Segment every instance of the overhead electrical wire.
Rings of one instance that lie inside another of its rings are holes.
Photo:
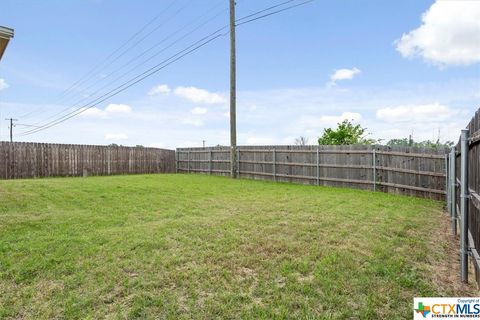
[[[97,80],[84,89],[80,94],[95,86],[98,83],[103,81],[119,71],[126,67],[139,58],[143,56],[165,42],[166,41],[185,29],[191,25],[195,22],[202,18],[213,9],[219,6],[217,5],[213,8],[211,8],[206,12],[196,19],[184,25],[179,29],[165,37],[163,39],[128,61],[120,67],[101,78]],[[178,41],[183,40],[187,36],[193,33],[208,23],[212,21],[228,9],[226,8],[220,11],[207,20],[203,22],[199,25],[176,41],[175,40],[175,45]]]
[[[62,94],[65,94],[71,90],[85,81],[85,78],[89,78],[92,74],[103,69],[96,70],[101,67],[106,63],[109,65],[114,62],[108,61],[117,53],[137,37],[161,16],[169,10],[173,5],[180,0],[173,0],[172,2],[153,18],[144,25],[128,39],[119,47],[107,56],[103,61],[98,64],[78,80],[65,90]],[[140,40],[140,42],[150,35],[164,24],[164,23],[156,27]],[[188,3],[174,13],[173,17],[175,16],[182,10],[188,6]],[[126,52],[124,51],[119,55],[122,55]],[[140,43],[137,40],[136,44]],[[130,48],[126,50],[127,51],[131,48]]]
[[[38,126],[27,124],[16,123],[15,126],[31,127],[41,128],[40,127],[42,126]]]
[[[116,88],[64,116],[45,124],[39,128],[27,131],[20,134],[21,136],[35,133],[49,128],[65,121],[94,107],[100,103],[122,92],[146,78],[156,73],[187,55],[197,50],[207,44],[220,37],[228,34],[229,32],[217,35],[213,38],[209,38],[228,27],[226,25],[212,33],[171,57],[144,72]],[[249,20],[241,23],[243,24],[273,15],[314,1],[315,0],[307,0],[309,1],[304,1],[299,4],[293,5]],[[262,10],[248,16],[251,17],[266,10]],[[237,20],[236,21],[245,20],[246,16]],[[173,60],[164,65],[161,65],[169,60]],[[196,46],[195,45],[203,41],[205,41]],[[187,50],[192,47],[195,47],[193,49]]]
[[[73,105],[68,107],[53,115],[41,121],[34,123],[35,125],[49,120],[57,116],[74,108],[84,101],[88,99],[116,82],[139,68],[140,67],[176,44],[190,35],[194,33],[202,27],[215,19],[227,9],[223,9],[207,20],[201,23],[194,28],[175,40],[167,46],[158,51],[150,57],[131,68],[126,72],[122,74],[93,92],[79,100],[76,101]],[[143,56],[147,53],[161,44],[167,39],[183,30],[187,27],[193,23],[188,23],[156,44],[144,51],[142,53],[131,59],[126,63],[106,76],[106,78],[114,74],[123,69],[139,58]],[[206,15],[204,14],[200,18]],[[195,22],[200,19],[196,19]],[[99,82],[98,80],[95,84]],[[206,13],[211,12],[207,11]],[[88,88],[84,89],[87,90]]]
[[[236,22],[238,22],[249,18],[270,10],[274,9],[278,7],[284,6],[286,4],[294,2],[299,0],[288,0],[283,2],[266,8],[251,14],[244,16],[241,18],[236,20]],[[236,25],[238,25],[237,23]]]
[[[24,136],[36,133],[50,128],[76,116],[120,93],[158,72],[186,56],[196,51],[204,46],[221,37],[228,35],[229,31],[223,33],[219,33],[224,30],[229,26],[225,26],[218,29],[167,59],[140,74],[121,85],[84,105],[57,119],[49,122],[37,128],[23,132],[18,136]],[[256,16],[270,9],[264,9],[236,20],[238,26],[264,18],[313,2],[314,0],[308,0],[269,13],[264,15]],[[286,1],[283,5],[294,1]],[[275,8],[281,6],[282,4],[274,6]]]
[[[218,34],[214,37],[208,36],[202,39],[209,38],[211,39],[206,40],[199,44],[198,43],[202,41],[198,41],[193,45],[192,45],[152,68],[151,68],[143,73],[111,91],[101,96],[95,100],[81,107],[58,119],[50,122],[44,125],[39,128],[24,132],[16,136],[22,136],[32,134],[46,129],[65,121],[94,107],[100,103],[124,91],[137,83],[154,74],[184,57],[185,56],[197,50],[220,37],[229,34],[228,33]],[[166,63],[167,60],[171,60],[171,61]]]
[[[283,8],[279,10],[274,11],[267,14],[256,17],[236,24],[236,26],[240,26],[244,24],[245,24],[261,19],[289,10],[315,1],[316,0],[308,0],[300,3]],[[242,20],[246,19],[248,17],[243,17]],[[288,1],[286,2],[290,2],[292,1]]]
[[[160,28],[186,8],[188,7],[189,3],[187,3],[181,7],[168,19],[163,21],[140,39],[123,51],[118,56],[114,56],[121,50],[136,38],[151,25],[170,9],[172,8],[174,4],[180,0],[174,0],[151,20],[150,20],[121,45],[113,51],[104,59],[76,81],[61,93],[58,103],[65,102],[65,99],[69,96],[72,91],[77,92],[74,89],[87,82],[99,72],[103,70],[115,62],[128,52],[139,44]],[[37,109],[19,116],[19,118],[25,119],[42,110]],[[110,59],[114,57],[111,61]]]

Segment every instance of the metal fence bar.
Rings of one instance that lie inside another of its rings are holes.
[[[273,148],[273,152],[272,157],[273,157],[272,162],[272,169],[273,173],[274,181],[277,181],[276,174],[276,152],[275,148]]]
[[[450,208],[449,210],[451,215],[452,227],[452,231],[453,235],[457,235],[457,212],[456,205],[457,201],[456,196],[456,184],[457,186],[456,177],[456,148],[453,146],[449,155],[449,188]]]
[[[211,150],[210,149],[209,156],[209,173],[211,176],[212,172],[212,162],[213,154]]]
[[[240,167],[240,150],[237,146],[237,151],[236,149],[237,155],[237,175],[239,176],[241,172]]]
[[[319,146],[317,146],[316,161],[316,182],[317,186],[320,185],[320,161],[319,156],[320,158],[320,153]]]
[[[463,129],[461,133],[461,194],[460,199],[461,219],[462,217],[461,226],[461,280],[464,282],[468,282],[468,204],[469,197],[468,182],[468,164],[469,142],[468,138],[469,134],[469,129]]]
[[[175,172],[178,173],[179,159],[179,152],[176,151],[175,154]]]
[[[373,190],[375,193],[376,189],[376,151],[377,150],[373,149],[372,156],[373,161],[372,159],[373,165],[372,163],[373,173]]]
[[[452,216],[451,209],[450,194],[450,186],[449,181],[450,177],[449,172],[449,159],[450,155],[448,154],[446,155],[445,156],[445,176],[446,196],[447,210],[450,215],[451,216]]]
[[[187,154],[187,172],[190,173],[190,151],[188,151]]]

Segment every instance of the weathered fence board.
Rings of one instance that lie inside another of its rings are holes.
[[[308,184],[344,187],[352,187],[369,190],[376,190],[442,200],[445,196],[445,149],[434,149],[407,147],[363,146],[244,146],[238,147],[239,176],[243,178],[260,179]],[[230,165],[230,147],[212,147],[210,148],[181,148],[176,150],[177,172],[182,173],[191,173],[195,172],[219,175],[229,175]]]
[[[0,142],[0,179],[12,179],[46,177],[69,176],[100,175],[153,173],[170,173],[175,172],[175,150],[135,147],[76,145],[46,144],[42,143]]]

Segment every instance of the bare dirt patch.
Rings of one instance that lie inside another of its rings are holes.
[[[433,224],[439,227],[431,229],[432,235],[430,248],[441,248],[443,252],[443,259],[437,259],[431,263],[431,274],[432,282],[437,286],[439,291],[443,293],[447,296],[479,296],[480,292],[478,286],[475,281],[475,276],[473,266],[470,260],[469,267],[469,284],[461,283],[460,276],[460,243],[458,234],[455,236],[452,234],[451,221],[446,213],[438,217],[438,220]]]

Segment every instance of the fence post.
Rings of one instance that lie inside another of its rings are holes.
[[[213,152],[211,149],[209,152],[209,175],[212,175],[212,164]]]
[[[178,166],[179,164],[178,159],[179,157],[178,150],[179,149],[175,150],[175,172],[178,173]]]
[[[273,173],[274,181],[276,181],[276,151],[274,147],[273,149]]]
[[[468,182],[468,164],[469,142],[469,129],[463,129],[461,133],[461,193],[460,197],[461,221],[461,280],[464,282],[468,282],[468,214],[468,201],[469,197]]]
[[[316,178],[317,186],[319,186],[320,182],[320,167],[319,154],[320,154],[319,150],[319,146],[317,144],[316,156],[316,160],[317,168],[316,173],[317,177]]]
[[[239,177],[241,172],[240,169],[240,150],[238,146],[237,147],[237,151],[236,149],[237,155],[237,177]]]
[[[190,173],[190,151],[187,151],[187,173]]]
[[[449,159],[450,155],[449,153],[445,155],[445,160],[444,158],[445,164],[445,170],[444,168],[445,174],[445,178],[446,176],[445,183],[446,196],[447,210],[451,217],[452,216],[451,207],[451,201],[450,187],[449,178],[450,180],[449,170],[450,166],[449,165]]]
[[[456,177],[456,148],[452,146],[449,158],[449,189],[450,211],[452,222],[452,231],[453,235],[457,234],[457,220],[456,195],[456,184],[457,186]]]
[[[373,190],[375,193],[376,189],[376,151],[375,146],[372,152],[373,172]]]

